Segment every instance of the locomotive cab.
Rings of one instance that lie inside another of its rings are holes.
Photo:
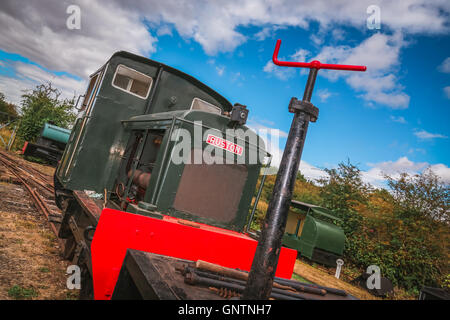
[[[237,231],[242,231],[245,224],[250,204],[261,167],[269,155],[264,149],[264,143],[255,133],[244,126],[236,126],[230,123],[230,118],[212,112],[195,110],[137,116],[123,122],[132,133],[125,152],[114,189],[123,209],[145,215],[148,211],[158,211],[177,217]]]

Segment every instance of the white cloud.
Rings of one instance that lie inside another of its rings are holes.
[[[265,125],[266,124],[270,125],[272,124],[273,125],[274,123],[270,121],[260,121],[252,120],[251,118],[247,124],[248,127],[255,131],[260,132],[264,130],[268,132],[272,132],[272,135],[276,134],[281,138],[286,138],[288,137],[288,133],[284,131]]]
[[[311,53],[307,50],[300,48],[295,53],[290,56],[293,60],[293,61],[300,62],[305,62],[307,61],[307,57],[310,56]]]
[[[419,130],[421,131],[415,131],[414,134],[417,137],[421,140],[430,140],[438,138],[448,138],[447,136],[440,134],[431,133],[424,130]]]
[[[318,179],[327,178],[328,174],[323,170],[312,165],[302,160],[300,164],[299,170],[308,180],[312,180],[314,181]]]
[[[427,162],[413,162],[405,156],[395,161],[387,161],[376,163],[367,163],[370,169],[365,171],[361,169],[361,176],[363,181],[372,185],[378,188],[386,188],[386,182],[385,175],[388,175],[395,179],[399,178],[401,173],[406,173],[412,175],[420,173],[426,170],[432,170],[435,174],[439,176],[444,183],[450,183],[450,168],[443,164],[430,164]],[[254,119],[250,119],[247,125],[261,136],[265,143],[267,151],[273,155],[271,166],[279,167],[283,153],[284,145],[281,145],[280,138],[286,138],[288,133],[265,125]],[[302,174],[308,179],[314,181],[318,179],[327,178],[328,174],[323,170],[307,162],[302,160],[299,169]],[[414,149],[410,149],[409,153],[419,152],[425,154],[425,150],[418,148]]]
[[[273,34],[273,29],[270,27],[265,27],[262,29],[257,33],[253,36],[257,39],[255,40],[261,41],[265,40],[265,39]]]
[[[450,73],[450,57],[448,57],[441,63],[442,64],[438,66],[438,70],[441,72],[446,73]]]
[[[245,78],[240,72],[236,72],[234,73],[233,73],[231,77],[231,81],[234,82],[240,80],[245,80]]]
[[[283,152],[285,145],[284,139],[281,138],[288,138],[288,133],[273,127],[274,123],[270,121],[262,120],[250,119],[247,124],[247,126],[256,132],[263,140],[266,146],[266,149],[272,156],[271,166],[275,167],[279,167],[282,158]],[[299,170],[307,179],[311,180],[315,180],[321,178],[327,177],[329,175],[326,172],[302,160],[300,164]],[[270,172],[274,174],[277,172]]]
[[[388,175],[395,179],[399,178],[401,173],[406,173],[410,175],[419,174],[427,170],[430,170],[438,176],[443,183],[450,184],[450,168],[444,164],[430,164],[427,162],[414,162],[405,157],[401,157],[395,161],[388,161],[377,163],[368,163],[370,169],[366,171],[362,170],[361,173],[361,177],[363,181],[372,185],[378,188],[386,188],[386,182],[385,175]],[[310,164],[304,161],[301,161],[300,168],[301,173],[307,178],[311,180],[315,180],[328,177],[328,175],[325,171]]]
[[[264,142],[266,146],[266,150],[272,155],[271,166],[278,167],[281,161],[282,156],[284,147],[284,143],[280,140],[287,138],[288,133],[279,129],[272,127],[273,123],[260,121],[255,119],[249,119],[246,125],[251,129],[257,133]]]
[[[263,1],[249,0],[189,1],[167,0],[135,0],[131,5],[128,1],[116,0],[106,2],[97,0],[74,0],[69,4],[75,4],[81,7],[81,30],[67,30],[65,23],[67,2],[53,0],[27,1],[3,0],[0,10],[0,42],[4,50],[21,54],[51,70],[64,70],[80,76],[84,76],[106,60],[115,50],[122,49],[147,55],[155,51],[156,39],[149,34],[145,22],[158,26],[157,31],[160,35],[170,34],[175,29],[182,37],[198,42],[208,54],[232,51],[248,39],[238,28],[242,26],[255,26],[264,28],[256,36],[261,39],[279,29],[291,26],[308,29],[312,22],[317,22],[322,33],[332,30],[334,37],[340,38],[339,29],[343,26],[351,26],[361,30],[365,28],[367,16],[366,9],[369,5],[374,4],[374,0],[346,1],[306,0],[301,2],[294,0],[269,0]],[[401,1],[377,0],[375,4],[380,5],[383,29],[410,34],[443,34],[448,32],[448,15],[450,11],[449,1],[437,0],[405,0]],[[57,52],[59,59],[54,59]]]
[[[317,94],[322,102],[325,102],[329,97],[333,95],[333,93],[332,93],[327,89],[319,89],[317,92]]]
[[[163,25],[157,29],[157,36],[162,36],[166,35],[171,36],[173,35],[171,27],[167,25]]]
[[[395,179],[399,178],[401,173],[407,173],[411,175],[417,174],[422,172],[425,170],[431,170],[445,183],[450,183],[450,168],[443,164],[434,164],[432,165],[426,162],[413,162],[406,157],[402,157],[395,161],[389,161],[372,164],[367,164],[372,168],[367,171],[363,171],[361,172],[363,180],[375,186],[382,187],[384,186],[384,175],[386,174]]]
[[[271,38],[275,36],[276,31],[281,30],[287,28],[284,26],[272,25],[274,26],[268,26],[264,27],[258,32],[254,35],[254,38],[258,41],[262,41],[266,39],[267,38],[271,37]]]
[[[296,72],[296,68],[291,68],[279,67],[275,65],[272,61],[273,60],[269,60],[264,67],[263,70],[265,72],[273,75],[279,79],[285,81],[295,76]]]
[[[450,99],[450,86],[447,86],[443,88],[444,93],[447,98]]]
[[[182,36],[193,39],[200,43],[206,52],[211,54],[222,51],[231,51],[246,40],[245,36],[237,30],[239,26],[263,26],[262,30],[258,33],[258,37],[263,38],[269,36],[272,31],[270,25],[283,26],[295,26],[307,29],[311,22],[318,22],[322,30],[336,29],[340,26],[352,26],[360,29],[366,26],[367,15],[366,10],[369,5],[374,4],[374,0],[346,1],[329,1],[307,0],[299,2],[298,0],[273,0],[261,1],[249,0],[193,1],[180,2],[175,0],[157,1],[141,1],[132,2],[146,18],[153,21],[165,21],[171,23]],[[445,1],[406,0],[400,1],[379,0],[375,3],[381,7],[382,24],[383,28],[408,33],[443,33],[448,31],[447,20],[447,15],[450,10],[450,5]]]
[[[222,76],[224,74],[225,68],[224,66],[216,66],[216,71],[219,76]]]
[[[73,0],[70,4],[75,4],[81,7],[81,30],[70,30],[66,29],[66,12],[67,2],[46,0],[34,1],[3,0],[0,10],[0,42],[3,50],[19,54],[30,59],[48,70],[68,72],[84,79],[106,61],[115,51],[125,50],[147,56],[156,51],[157,39],[148,32],[148,25],[154,27],[158,35],[171,35],[174,30],[185,39],[198,42],[207,54],[213,55],[219,52],[230,52],[249,39],[239,28],[253,26],[263,28],[253,36],[260,39],[273,35],[277,30],[289,27],[310,28],[311,22],[319,25],[318,39],[329,32],[336,39],[343,39],[342,27],[353,27],[364,31],[367,17],[366,9],[369,5],[374,4],[373,0],[345,1],[306,0],[301,2],[294,0],[221,0],[217,1],[137,0],[131,4],[126,1]],[[366,75],[344,75],[350,85],[361,92],[361,96],[369,102],[380,103],[392,108],[407,108],[409,103],[409,96],[405,93],[391,69],[399,63],[399,51],[404,45],[400,34],[444,34],[449,31],[448,18],[450,11],[450,1],[408,0],[399,1],[377,0],[376,4],[381,7],[382,27],[397,36],[375,34],[356,47],[341,46],[324,48],[321,53],[342,63],[365,63],[369,68]],[[295,71],[288,68],[274,68],[270,61],[264,66],[265,71],[285,80],[293,76]],[[329,73],[329,77],[339,77],[334,73]],[[371,85],[365,85],[371,80]]]
[[[361,97],[367,101],[385,105],[393,109],[406,109],[409,105],[410,97],[402,91],[404,87],[398,84],[398,79],[392,72],[400,63],[399,59],[400,49],[406,45],[402,35],[398,33],[391,36],[379,33],[376,33],[355,47],[345,46],[325,46],[318,55],[311,60],[320,60],[323,63],[332,63],[356,65],[367,65],[367,72],[345,72],[329,71],[323,70],[320,74],[331,80],[335,80],[341,77],[345,78],[347,83],[354,89],[362,92]]]
[[[417,153],[426,154],[426,150],[421,148],[411,148],[408,150],[408,154],[412,154]]]
[[[401,116],[397,117],[393,116],[390,116],[391,121],[396,122],[403,124],[406,124],[407,122],[405,118]]]
[[[310,40],[316,45],[319,46],[323,44],[324,40],[325,39],[321,36],[315,34],[311,34],[310,36]]]
[[[368,163],[368,165],[384,172],[387,174],[391,174],[399,172],[407,172],[409,173],[416,172],[424,168],[428,165],[426,162],[418,163],[411,161],[406,157],[400,157],[397,161],[393,162],[394,161],[388,161],[372,164],[374,163]]]
[[[333,28],[332,33],[333,40],[338,41],[344,40],[346,34],[344,30],[340,29],[334,29]]]
[[[432,171],[438,176],[446,183],[450,183],[450,168],[443,164],[437,164],[429,166],[431,171]]]
[[[12,78],[4,75],[0,75],[0,92],[4,93],[8,101],[13,103],[19,105],[25,90],[35,89],[36,85],[50,81],[54,87],[61,91],[61,98],[72,98],[77,95],[83,94],[86,88],[86,82],[83,80],[77,80],[66,75],[56,75],[44,70],[38,66],[21,62],[15,62],[10,65],[11,68],[15,70],[16,78]]]
[[[7,101],[14,104],[19,105],[21,100],[21,96],[26,92],[22,91],[29,88],[31,89],[36,85],[30,80],[26,80],[6,77],[4,76],[0,76],[0,90],[5,96]]]
[[[81,7],[81,30],[69,30],[66,26],[66,20],[69,15],[65,13],[67,5],[62,1],[39,0],[39,2],[31,1],[3,1],[0,10],[0,41],[2,49],[9,52],[17,53],[28,58],[49,70],[64,71],[85,78],[100,67],[115,51],[124,50],[142,54],[149,54],[155,51],[154,44],[157,40],[150,35],[147,29],[140,19],[138,12],[123,9],[110,2],[79,0],[73,2]]]

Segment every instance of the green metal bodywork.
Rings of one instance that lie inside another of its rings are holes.
[[[61,128],[57,126],[46,123],[45,124],[43,129],[41,132],[41,137],[48,139],[66,144],[68,141],[70,136],[71,130],[67,129]]]
[[[194,130],[199,130],[204,137],[209,131],[219,135],[230,129],[229,124],[229,118],[222,116],[201,111],[188,110],[136,116],[124,122],[127,130],[166,130],[161,146],[161,150],[167,148],[167,153],[160,152],[156,161],[154,170],[143,202],[156,206],[157,211],[164,212],[174,216],[182,218],[238,231],[242,231],[245,224],[251,202],[261,167],[261,163],[249,164],[249,155],[258,150],[264,153],[264,144],[255,133],[244,126],[239,126],[232,130],[235,137],[235,143],[243,147],[245,160],[241,160],[246,164],[248,173],[236,214],[230,211],[230,216],[236,216],[230,222],[222,223],[208,218],[191,216],[192,214],[176,210],[173,206],[180,182],[181,177],[185,167],[184,163],[177,164],[172,161],[172,153],[176,152],[175,146],[180,140],[177,129],[183,129],[194,137]],[[203,139],[203,143],[200,147],[204,150],[207,146]],[[247,141],[257,141],[258,145],[251,144]],[[224,151],[224,156],[233,156]],[[170,131],[173,138],[169,140]]]
[[[299,237],[298,235],[299,227],[297,227],[295,233],[285,233],[283,240],[283,245],[290,248],[296,249],[302,255],[314,261],[314,254],[316,249],[330,253],[334,256],[342,256],[345,242],[345,235],[342,229],[333,222],[341,220],[334,216],[330,210],[313,205],[293,200],[290,207],[296,208],[299,212],[290,211],[290,215],[299,215],[300,219],[305,221]]]
[[[98,74],[97,83],[89,99],[88,106],[76,121],[74,127],[57,173],[58,177],[65,188],[71,190],[87,189],[101,192],[105,189],[111,190],[113,182],[110,178],[118,167],[120,160],[120,151],[124,149],[130,135],[130,131],[126,131],[121,121],[145,113],[150,99],[153,95],[150,113],[170,112],[189,109],[191,102],[195,96],[222,108],[226,111],[230,111],[232,107],[230,103],[217,93],[194,78],[177,70],[154,61],[125,52],[118,52],[112,56],[108,63],[96,72],[91,78]],[[154,80],[148,99],[143,99],[113,87],[112,82],[118,65],[124,65],[156,79],[159,67],[163,69],[159,82],[156,86]],[[175,105],[170,105],[169,98],[176,95],[177,101]]]
[[[221,222],[175,210],[173,205],[185,164],[175,164],[172,160],[175,145],[178,141],[180,128],[192,133],[198,129],[202,134],[211,129],[219,136],[225,137],[225,131],[231,131],[233,142],[245,148],[243,156],[247,162],[249,154],[254,151],[265,153],[263,141],[245,126],[234,125],[230,127],[230,118],[223,114],[231,111],[233,105],[219,94],[196,79],[178,70],[151,60],[125,52],[118,52],[112,56],[108,63],[92,75],[92,90],[86,99],[86,108],[79,116],[74,126],[60,164],[57,169],[56,176],[65,190],[92,190],[102,194],[106,190],[109,194],[113,193],[127,152],[136,134],[144,135],[153,132],[160,132],[162,137],[161,145],[156,157],[150,181],[145,193],[144,202],[157,211],[170,215],[238,231],[243,230],[261,166],[260,162],[247,166],[248,173],[236,213],[231,211],[229,215],[234,217],[231,221]],[[112,86],[115,71],[120,64],[151,77],[153,81],[147,98],[143,99]],[[222,109],[222,114],[208,112],[190,109],[193,98],[199,98]],[[126,210],[144,215],[146,211],[130,204]],[[138,153],[144,149],[145,142],[140,141],[137,147]],[[133,171],[138,166],[133,162]],[[207,147],[204,141],[202,147]]]

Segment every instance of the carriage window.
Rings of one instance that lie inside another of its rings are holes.
[[[118,65],[113,81],[113,86],[117,88],[143,98],[147,98],[149,92],[152,84],[152,78],[139,72],[129,68],[122,65]]]
[[[213,113],[217,114],[221,114],[222,112],[221,108],[218,107],[212,104],[202,100],[198,98],[194,98],[191,105],[191,110],[198,110]]]

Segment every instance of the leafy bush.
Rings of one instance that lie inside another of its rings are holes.
[[[329,208],[343,221],[339,223],[347,237],[344,253],[345,264],[356,266],[363,272],[370,265],[379,265],[383,275],[389,279],[396,285],[406,289],[411,293],[417,294],[423,285],[449,287],[449,216],[449,186],[443,184],[432,171],[426,170],[421,174],[414,175],[402,174],[397,178],[386,176],[388,189],[376,189],[362,181],[360,169],[349,161],[340,163],[337,168],[324,170],[328,173],[329,178],[317,180],[318,184],[307,180],[301,175],[297,177],[293,198],[302,201]],[[255,224],[262,222],[270,200],[275,180],[274,176],[267,178],[258,207]]]
[[[449,187],[444,185],[432,171],[428,170],[413,176],[403,173],[396,179],[386,176],[390,192],[383,189],[377,190],[362,182],[359,168],[349,163],[339,164],[338,169],[327,169],[330,178],[322,181],[323,186],[321,192],[323,206],[330,208],[343,219],[341,225],[346,233],[347,239],[344,255],[347,260],[363,269],[372,264],[379,266],[383,274],[395,284],[417,293],[423,285],[436,286],[444,286],[444,279],[448,272],[448,250],[447,246],[449,233],[448,223],[449,201]]]
[[[51,83],[37,85],[36,88],[22,96],[21,123],[20,127],[18,131],[18,136],[25,141],[34,141],[39,135],[45,123],[50,123],[60,127],[67,128],[73,123],[76,117],[72,110],[74,106],[74,99],[60,99],[61,92],[57,89],[52,87]]]

